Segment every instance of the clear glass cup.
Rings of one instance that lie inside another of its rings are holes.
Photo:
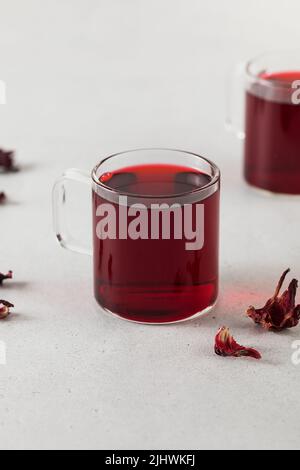
[[[93,253],[94,263],[94,288],[96,300],[103,309],[122,318],[136,322],[157,324],[178,322],[192,318],[209,311],[216,303],[218,294],[220,172],[214,164],[199,155],[177,150],[159,149],[142,149],[117,154],[102,160],[88,177],[80,170],[68,170],[56,184],[54,190],[54,225],[57,238],[63,247],[83,253]],[[67,197],[66,184],[68,180],[87,183],[92,187],[93,237],[93,250],[75,243],[68,230],[65,210]]]
[[[300,138],[300,52],[291,51],[289,52],[277,52],[263,55],[238,67],[233,84],[228,123],[239,137],[245,138],[244,176],[247,182],[254,187],[274,193],[293,194],[300,195],[300,160],[299,156]]]

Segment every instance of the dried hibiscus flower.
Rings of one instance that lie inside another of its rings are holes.
[[[300,320],[300,305],[295,306],[295,301],[298,285],[298,281],[295,279],[292,280],[287,290],[280,296],[280,291],[287,275],[290,271],[290,268],[284,272],[279,281],[274,295],[266,304],[262,309],[256,309],[252,306],[248,309],[247,314],[255,323],[260,324],[264,329],[282,331],[283,329],[290,328],[297,326]]]
[[[13,172],[18,171],[18,169],[15,165],[14,159],[15,155],[14,152],[10,151],[5,151],[0,149],[0,169],[5,172]]]
[[[217,334],[215,341],[215,351],[217,355],[225,357],[229,356],[234,357],[251,357],[255,359],[261,359],[261,354],[253,348],[247,348],[238,344],[230,333],[230,329],[226,327],[222,327]]]
[[[13,308],[14,306],[14,305],[4,300],[0,300],[0,320],[2,320],[6,318],[10,315],[10,308]]]
[[[10,271],[6,274],[4,274],[0,273],[0,285],[2,285],[4,280],[11,279],[12,279],[13,275],[13,273],[14,272]]]

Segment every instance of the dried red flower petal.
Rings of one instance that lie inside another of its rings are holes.
[[[0,150],[0,168],[5,172],[13,172],[18,171],[18,167],[15,166],[14,157],[15,159],[15,153],[11,151],[5,151],[1,149]]]
[[[12,279],[13,275],[13,273],[14,272],[10,271],[6,274],[4,274],[0,273],[0,285],[2,285],[4,280],[11,279]]]
[[[8,302],[4,300],[0,300],[0,320],[2,320],[6,318],[10,315],[10,308],[12,308],[15,306],[9,302]]]
[[[295,279],[292,280],[287,290],[280,296],[279,295],[281,289],[287,275],[291,271],[288,269],[282,275],[276,288],[274,296],[270,299],[269,299],[264,307],[260,309],[256,309],[252,306],[248,309],[247,314],[256,324],[260,324],[264,328],[270,330],[282,331],[283,329],[292,328],[298,325],[300,318],[300,305],[295,306],[295,301],[298,285],[298,281]]]
[[[215,351],[217,355],[225,357],[251,357],[258,360],[261,359],[261,354],[253,348],[247,348],[238,344],[230,333],[230,329],[226,327],[222,327],[218,332],[215,339]]]

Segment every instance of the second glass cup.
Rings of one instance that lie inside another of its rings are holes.
[[[275,193],[294,194],[300,194],[300,157],[299,153],[300,145],[300,60],[299,51],[266,54],[254,60],[248,62],[237,71],[229,120],[233,128],[241,135],[245,134],[245,157],[244,172],[246,181],[252,186]],[[241,105],[246,103],[246,111]]]
[[[93,197],[94,281],[96,298],[101,307],[113,314],[131,321],[147,323],[172,323],[195,317],[210,310],[216,302],[218,293],[219,212],[220,172],[214,164],[195,154],[175,150],[159,149],[144,149],[116,154],[100,162],[92,172],[92,179],[84,177],[79,170],[70,170],[55,186],[54,197],[55,230],[61,244],[77,251],[85,251],[74,244],[69,244],[62,211],[66,196],[64,184],[66,179],[86,181],[92,183]]]

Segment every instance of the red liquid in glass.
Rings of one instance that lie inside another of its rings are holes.
[[[205,205],[205,246],[199,251],[186,251],[186,239],[177,240],[173,238],[169,240],[160,239],[134,240],[107,239],[101,240],[96,235],[96,227],[99,219],[96,215],[98,205],[109,202],[100,195],[101,191],[93,192],[94,220],[95,296],[101,306],[126,319],[142,322],[158,323],[179,321],[190,317],[204,310],[216,302],[218,291],[218,249],[219,227],[219,189],[205,199],[198,202]],[[174,165],[144,165],[127,168],[112,174],[104,174],[99,180],[106,186],[126,194],[141,195],[161,196],[171,196],[189,192],[211,183],[211,177],[186,168]],[[114,206],[118,215],[120,207],[116,202]],[[151,208],[146,208],[147,212],[150,220]]]
[[[290,194],[300,194],[300,106],[292,103],[292,95],[296,90],[291,88],[293,82],[300,79],[300,71],[271,74],[265,74],[260,77],[270,82],[272,88],[262,84],[256,84],[247,92],[246,105],[246,134],[245,157],[245,177],[250,184],[260,188],[274,192]]]

